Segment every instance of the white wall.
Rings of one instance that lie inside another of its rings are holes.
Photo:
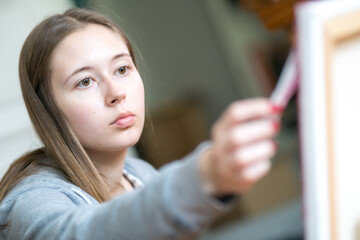
[[[21,47],[26,37],[34,26],[47,16],[57,13],[61,13],[68,8],[73,6],[71,0],[59,0],[55,1],[41,0],[16,0],[12,1],[0,1],[0,69],[1,73],[0,82],[0,177],[5,172],[11,162],[26,151],[42,146],[34,133],[24,104],[22,99],[18,76],[18,61]]]

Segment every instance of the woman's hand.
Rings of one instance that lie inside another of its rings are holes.
[[[212,146],[200,156],[199,167],[202,180],[206,192],[215,196],[221,196],[227,194],[239,194],[246,191],[269,171],[271,164],[270,159],[275,153],[277,148],[273,138],[280,129],[279,116],[282,110],[275,106],[267,99],[255,99],[239,101],[231,104],[220,118],[214,125],[212,129]]]

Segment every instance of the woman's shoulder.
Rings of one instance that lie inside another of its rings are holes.
[[[75,205],[80,205],[91,200],[94,205],[97,201],[89,195],[82,191],[75,185],[66,179],[60,172],[55,169],[45,167],[40,170],[32,175],[28,176],[15,185],[6,196],[1,203],[2,207],[7,205],[11,205],[18,199],[23,199],[36,200],[35,198],[43,194],[51,194],[59,196],[64,196]],[[76,193],[81,192],[86,194],[86,199],[82,199],[85,198]]]
[[[74,186],[74,185],[67,180],[61,172],[55,169],[48,167],[43,167],[40,169],[35,173],[26,177],[17,184],[12,191],[20,191],[21,189],[24,191],[30,190],[36,188],[57,188],[55,189],[64,188],[70,188]]]

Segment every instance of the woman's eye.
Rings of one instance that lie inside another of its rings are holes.
[[[118,67],[117,71],[120,75],[124,75],[127,71],[127,67],[125,66],[123,66],[119,68]]]
[[[87,87],[91,84],[92,80],[91,78],[85,78],[79,82],[77,86],[80,87]]]

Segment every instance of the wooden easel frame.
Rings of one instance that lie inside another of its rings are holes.
[[[326,108],[327,116],[327,130],[328,136],[327,140],[328,160],[328,172],[329,190],[330,210],[329,208],[330,216],[330,220],[331,240],[337,240],[337,230],[338,228],[336,222],[336,200],[335,196],[336,192],[336,186],[334,182],[335,177],[335,171],[334,166],[335,156],[334,151],[337,149],[334,145],[333,120],[332,95],[332,85],[331,62],[333,58],[333,55],[337,47],[342,43],[360,35],[360,10],[355,11],[329,20],[324,23],[325,68],[325,78],[327,110]]]
[[[338,147],[335,143],[334,128],[334,114],[338,114],[334,108],[333,84],[334,79],[332,66],[336,52],[342,44],[360,38],[360,2],[355,0],[326,0],[300,3],[296,9],[298,53],[301,71],[300,76],[299,110],[302,163],[305,240],[343,240],[339,234],[339,221],[337,200],[338,194],[336,162],[340,161],[336,157]]]

